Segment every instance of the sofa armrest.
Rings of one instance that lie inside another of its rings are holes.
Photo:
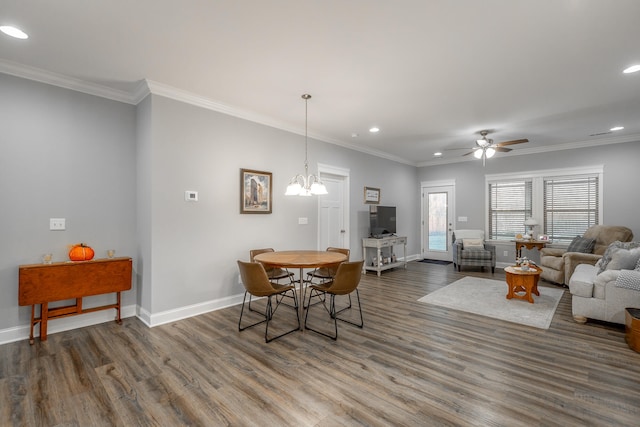
[[[576,252],[568,252],[563,255],[565,274],[565,283],[568,284],[571,277],[575,269],[578,265],[583,264],[595,265],[602,256],[593,254]]]
[[[553,248],[545,247],[540,249],[540,255],[543,256],[554,256],[558,257],[562,256],[566,253],[566,249],[562,248]]]

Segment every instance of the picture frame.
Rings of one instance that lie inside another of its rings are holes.
[[[240,169],[240,214],[272,214],[272,172],[260,171],[249,169]]]
[[[364,203],[367,204],[379,204],[380,202],[380,190],[379,188],[367,187],[365,185],[364,190]]]

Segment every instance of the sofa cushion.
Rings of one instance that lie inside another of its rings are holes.
[[[599,274],[606,270],[608,265],[612,258],[614,253],[618,251],[618,249],[631,249],[640,247],[640,242],[627,242],[615,241],[608,246],[604,253],[602,258],[600,262],[599,270],[598,274]]]
[[[588,298],[594,297],[594,283],[597,273],[597,267],[587,264],[579,264],[576,268],[570,280],[569,285],[570,291],[572,295]]]
[[[468,249],[475,248],[484,249],[484,243],[482,239],[476,238],[477,239],[469,238],[464,238],[463,241],[463,249]]]
[[[596,240],[595,239],[580,237],[582,236],[576,236],[569,245],[566,251],[569,252],[592,253],[595,245]]]
[[[630,249],[625,249],[619,248],[613,252],[611,259],[607,265],[605,270],[630,270],[634,269],[640,258],[640,247],[636,248]]]
[[[479,248],[474,248],[466,249],[461,252],[461,258],[468,260],[492,260],[492,252],[481,247]]]
[[[634,269],[636,271],[640,271],[640,258],[639,258],[637,263]]]

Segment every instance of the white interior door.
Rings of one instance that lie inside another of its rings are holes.
[[[424,259],[431,259],[447,261],[452,261],[451,240],[453,227],[454,213],[454,190],[455,186],[452,184],[445,185],[422,185],[422,255]]]
[[[323,168],[319,167],[320,173],[323,182],[327,188],[328,194],[319,197],[318,250],[324,250],[328,247],[332,247],[349,248],[348,199],[348,175],[336,174],[334,169],[330,169],[335,173],[324,172],[328,167]]]

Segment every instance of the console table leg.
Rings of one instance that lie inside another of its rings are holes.
[[[35,304],[31,305],[31,317],[30,328],[29,341],[30,345],[34,345],[34,334],[35,314]]]
[[[121,315],[121,292],[117,292],[117,306],[116,311],[117,309],[116,323],[121,324],[122,324]]]
[[[40,333],[40,340],[42,341],[46,341],[47,339],[47,333],[48,311],[48,303],[46,302],[41,304],[41,310]]]

